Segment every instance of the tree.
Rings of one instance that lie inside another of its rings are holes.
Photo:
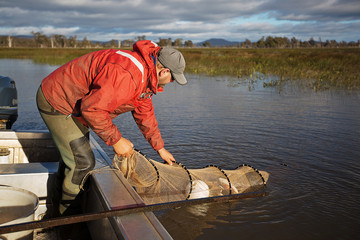
[[[51,48],[54,48],[55,46],[55,40],[53,35],[50,36]]]
[[[91,46],[91,41],[90,43],[87,39],[87,37],[84,37],[83,41],[82,42],[81,46],[85,48],[90,48]]]
[[[315,42],[313,38],[311,37],[308,42],[310,43],[308,44],[312,47],[316,46],[315,45]]]
[[[166,46],[168,41],[167,39],[159,38],[159,40],[158,45],[161,46]]]
[[[323,44],[322,43],[321,37],[320,36],[317,44],[318,45],[316,46],[321,48]]]
[[[207,41],[202,44],[204,47],[210,47],[211,45],[209,41]]]
[[[290,46],[291,44],[290,45],[290,40],[286,37],[275,37],[274,39],[275,43],[275,47],[282,48],[286,48]]]
[[[115,48],[117,45],[117,41],[113,39],[110,41],[110,46],[111,48]]]
[[[78,43],[76,34],[75,36],[70,36],[68,40],[68,43],[69,47],[72,47],[76,48]]]
[[[357,42],[353,41],[350,41],[347,45],[350,47],[356,47],[357,46]]]
[[[291,40],[291,44],[292,48],[298,48],[300,44],[298,43],[300,43],[294,36]]]
[[[244,43],[246,48],[251,48],[252,44],[250,40],[249,39],[245,39],[245,43]]]
[[[47,46],[49,42],[49,41],[48,37],[40,32],[31,32],[33,36],[35,43],[42,48]]]
[[[268,48],[272,48],[276,47],[276,43],[274,38],[270,36],[268,36],[265,41],[265,46]]]
[[[125,47],[129,47],[133,45],[134,44],[134,40],[130,39],[125,40],[123,42],[123,46]]]
[[[12,44],[13,40],[11,36],[9,34],[8,39],[8,47],[11,48],[12,46]]]
[[[184,41],[186,42],[184,43],[185,47],[194,47],[194,43],[190,40],[186,40],[188,41]]]
[[[257,47],[260,48],[265,48],[265,37],[263,36],[262,38],[257,41]]]
[[[179,39],[175,39],[174,44],[174,46],[179,47],[183,46],[182,45],[182,39],[178,38]]]
[[[146,38],[146,37],[144,34],[143,36],[139,36],[137,37],[137,41],[145,40]]]
[[[55,41],[55,45],[58,47],[60,47],[65,48],[67,45],[67,40],[66,36],[58,34],[54,34],[56,35],[53,35]]]

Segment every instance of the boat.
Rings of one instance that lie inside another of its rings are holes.
[[[35,220],[41,220],[43,215],[52,207],[51,198],[60,155],[55,145],[52,140],[50,133],[46,131],[31,131],[17,132],[10,130],[0,130],[0,145],[2,149],[7,149],[9,153],[7,157],[8,163],[2,163],[0,166],[0,181],[1,185],[6,185],[27,190],[32,192],[39,197],[39,206],[35,213]],[[143,206],[144,202],[119,171],[100,171],[93,174],[89,177],[90,186],[86,196],[87,202],[82,206],[83,212],[90,213],[99,212],[117,209],[122,209],[137,206]],[[146,212],[117,217],[108,218],[87,222],[88,229],[92,239],[173,239],[152,212]],[[96,164],[95,169],[103,168],[107,166],[111,167],[112,163],[107,155],[93,137],[90,137],[91,144],[96,160]]]

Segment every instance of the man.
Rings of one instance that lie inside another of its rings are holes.
[[[59,206],[60,215],[78,208],[76,199],[80,192],[79,185],[86,174],[95,167],[95,159],[89,143],[89,129],[91,128],[107,145],[112,146],[117,155],[129,157],[133,152],[133,145],[130,140],[123,137],[117,127],[112,123],[112,119],[122,113],[131,111],[134,119],[144,136],[161,158],[170,164],[175,160],[172,154],[165,149],[155,116],[151,98],[167,84],[174,80],[182,85],[187,83],[183,74],[185,67],[185,61],[182,54],[175,49],[169,47],[161,48],[151,41],[145,40],[134,44],[133,51],[117,50],[112,49],[96,51],[75,59],[57,69],[43,80],[37,94],[37,102],[39,111],[50,132],[61,154],[62,160],[59,165],[59,173],[63,174],[62,193]]]

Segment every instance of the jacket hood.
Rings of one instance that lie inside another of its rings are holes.
[[[147,78],[149,82],[149,86],[148,86],[156,95],[157,91],[158,80],[157,78],[156,67],[157,55],[159,51],[162,48],[152,41],[148,40],[137,41],[133,46],[134,51],[139,53],[143,58],[148,68],[149,69]]]

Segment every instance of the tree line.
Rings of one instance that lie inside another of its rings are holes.
[[[276,37],[268,36],[267,38],[263,37],[256,42],[252,42],[247,39],[243,42],[242,42],[240,47],[253,48],[298,48],[321,47],[328,47],[332,48],[341,47],[360,47],[360,39],[356,42],[354,41],[347,42],[343,41],[338,42],[335,40],[328,40],[322,41],[321,37],[317,41],[312,38],[306,41],[299,40],[294,37],[290,39],[286,37]]]
[[[50,48],[111,48],[130,47],[137,41],[146,39],[146,36],[138,36],[137,38],[124,40],[117,39],[113,39],[107,42],[91,41],[85,37],[81,40],[77,40],[77,36],[72,36],[66,37],[65,35],[55,34],[48,36],[40,32],[32,32],[32,37],[4,36],[0,36],[0,47],[27,47]],[[248,39],[242,42],[232,43],[231,45],[227,45],[226,47],[249,48],[292,48],[325,47],[331,48],[344,47],[360,47],[360,40],[347,42],[343,41],[338,42],[335,40],[328,40],[322,41],[320,37],[317,41],[312,38],[304,41],[299,40],[294,37],[290,39],[286,37],[276,37],[268,36],[267,38],[263,37],[257,41],[251,41]],[[220,47],[218,46],[212,46],[210,42],[207,41],[197,45],[190,40],[184,41],[180,38],[173,40],[170,38],[159,38],[158,44],[161,46],[190,47]]]
[[[113,39],[107,42],[93,41],[88,40],[86,36],[82,40],[78,40],[76,36],[72,36],[66,37],[65,35],[55,34],[48,36],[39,32],[32,32],[32,37],[24,37],[0,36],[0,47],[27,47],[50,48],[110,48],[131,47],[137,41],[146,39],[146,36],[139,36],[134,39],[125,39],[127,40]],[[189,47],[193,47],[196,45],[190,40],[183,42],[182,38],[173,40],[171,38],[165,39],[160,38],[158,43],[160,46],[164,46]]]

